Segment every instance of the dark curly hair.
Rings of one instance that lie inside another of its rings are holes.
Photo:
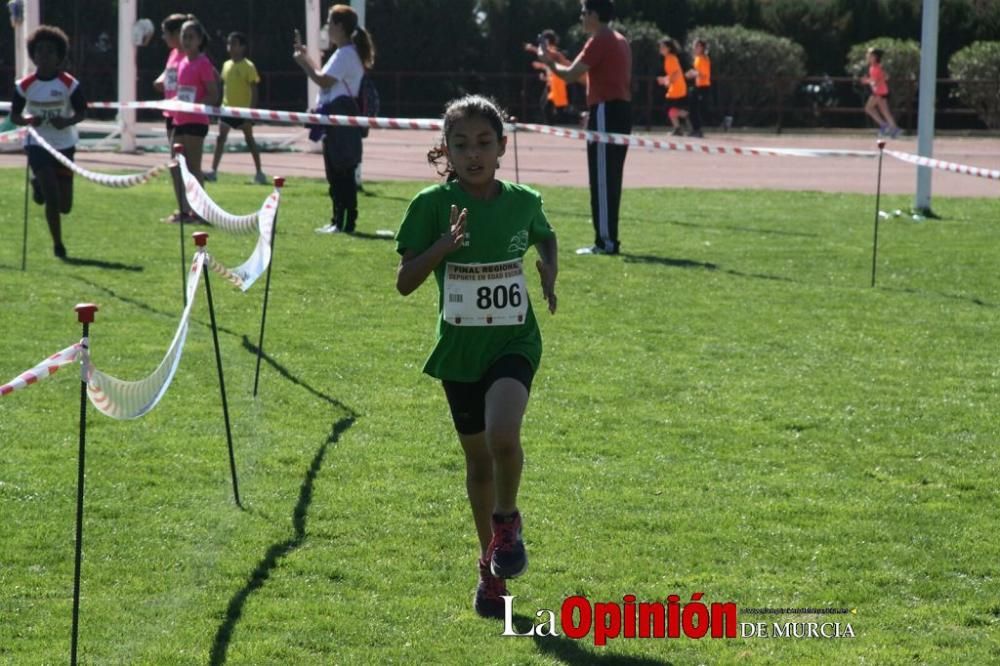
[[[29,57],[33,58],[37,44],[44,42],[48,42],[54,45],[60,62],[64,61],[69,49],[69,39],[65,32],[58,27],[47,25],[41,25],[30,35],[27,42],[27,46]]]
[[[496,133],[498,141],[504,138],[504,122],[505,114],[497,102],[491,98],[480,95],[467,95],[450,101],[447,105],[443,117],[443,124],[440,142],[428,152],[427,157],[428,163],[432,165],[440,176],[444,176],[449,180],[453,180],[457,177],[453,169],[446,159],[444,149],[448,142],[450,133],[457,121],[478,116],[488,121]],[[443,159],[446,165],[442,168],[440,163]]]

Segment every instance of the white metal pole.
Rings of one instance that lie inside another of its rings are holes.
[[[137,18],[137,0],[119,0],[118,17],[118,102],[131,102],[136,101],[137,70],[136,63],[136,48],[132,35],[132,30]],[[135,152],[136,148],[135,126],[136,122],[136,110],[121,108],[118,114],[118,120],[120,131],[120,150],[124,152]]]
[[[321,67],[320,59],[321,53],[319,48],[320,38],[320,0],[305,0],[306,25],[305,40],[308,55],[312,61]],[[319,86],[310,79],[307,79],[307,106],[313,104],[319,93]]]
[[[15,26],[15,76],[19,78],[26,76],[33,70],[33,65],[28,55],[27,48],[27,41],[29,36],[40,24],[40,0],[24,0],[23,7],[23,19],[21,23]]]
[[[358,16],[358,25],[361,27],[365,27],[365,18],[366,0],[351,0],[350,4]]]
[[[929,158],[933,156],[937,62],[937,53],[939,22],[939,0],[923,0],[921,47],[921,65],[919,85],[918,120],[918,154]],[[917,172],[916,192],[914,207],[916,211],[926,214],[931,212],[931,191],[932,171],[931,167],[919,166]]]
[[[351,5],[358,16],[358,25],[361,27],[365,27],[365,18],[366,0],[351,0]],[[356,168],[355,175],[355,179],[356,185],[360,187],[362,184],[363,179],[362,172],[362,163],[359,162]]]

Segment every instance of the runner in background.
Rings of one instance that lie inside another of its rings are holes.
[[[879,135],[888,135],[892,138],[896,138],[901,131],[897,125],[889,107],[888,100],[889,96],[888,77],[881,64],[884,53],[881,49],[869,48],[866,54],[868,65],[868,75],[861,79],[862,83],[870,86],[871,93],[865,105],[864,110],[876,123],[880,127]]]
[[[541,195],[528,187],[498,180],[495,174],[506,147],[503,114],[493,101],[480,96],[468,96],[451,102],[444,113],[441,143],[428,153],[428,160],[436,166],[443,159],[446,182],[423,190],[410,202],[396,237],[399,260],[396,287],[405,296],[415,291],[433,273],[439,289],[437,342],[422,371],[442,381],[466,464],[466,488],[479,541],[479,579],[473,606],[479,616],[501,618],[504,612],[505,579],[522,575],[528,564],[521,533],[522,521],[517,502],[523,463],[521,429],[533,379],[542,356],[542,337],[528,296],[523,257],[531,246],[536,246],[540,259],[535,263],[541,279],[542,293],[551,314],[556,312],[557,241],[543,210]]]
[[[575,123],[579,121],[578,115],[574,113],[569,101],[568,84],[540,61],[536,61],[531,64],[536,69],[541,70],[540,78],[546,82],[541,101],[541,106],[546,124],[554,125],[560,123]],[[553,29],[545,29],[539,36],[539,44],[524,44],[524,50],[537,57],[540,47],[555,62],[564,66],[570,64],[569,60],[558,47],[558,37]]]
[[[667,88],[665,96],[667,117],[672,127],[672,134],[676,136],[684,135],[679,122],[688,118],[688,88],[680,60],[681,50],[677,41],[668,37],[663,37],[659,42],[659,52],[664,58],[664,67],[665,75],[657,78],[657,82]]]
[[[10,118],[15,125],[32,127],[53,148],[72,161],[78,137],[75,125],[85,118],[86,101],[81,90],[79,81],[63,69],[69,48],[69,39],[61,29],[51,26],[41,25],[27,39],[28,54],[36,68],[35,72],[16,82]],[[53,253],[57,258],[66,259],[67,253],[61,236],[61,215],[71,212],[73,200],[73,172],[59,162],[28,133],[23,141],[32,175],[35,202],[45,206],[45,214],[53,244]]]
[[[708,55],[706,42],[702,39],[696,39],[693,46],[695,55],[692,68],[687,71],[687,78],[693,81],[694,85],[690,93],[690,116],[691,128],[690,137],[703,138],[702,128],[704,123],[705,111],[707,107],[711,82],[711,61]]]
[[[223,87],[222,106],[257,108],[257,93],[260,77],[254,63],[246,57],[248,42],[246,35],[240,32],[231,32],[227,39],[227,51],[230,57],[223,65],[221,76]],[[262,170],[260,153],[253,135],[253,124],[251,120],[227,117],[219,118],[219,132],[214,152],[211,171],[205,174],[205,181],[213,182],[217,181],[217,170],[221,161],[230,129],[241,129],[255,166],[256,174],[253,183],[267,185],[269,180]]]

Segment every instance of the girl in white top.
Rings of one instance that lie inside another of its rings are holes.
[[[361,115],[356,103],[365,71],[373,66],[375,50],[370,34],[358,24],[358,15],[349,5],[338,4],[331,7],[328,19],[329,42],[336,48],[321,70],[311,61],[297,31],[295,31],[293,59],[321,89],[317,99],[320,114]],[[330,127],[323,136],[325,170],[330,189],[333,211],[331,223],[316,230],[322,233],[346,232],[353,233],[357,218],[357,191],[354,173],[361,156],[361,131],[352,127]]]

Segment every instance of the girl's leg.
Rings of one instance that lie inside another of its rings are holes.
[[[36,173],[38,184],[45,201],[45,215],[54,247],[57,256],[64,256],[65,252],[60,255],[60,247],[62,249],[60,203],[60,188],[55,168],[51,167],[40,168]]]
[[[254,138],[252,124],[247,120],[242,127],[245,140],[252,156],[256,171],[257,174],[262,172],[260,153]]]
[[[458,434],[465,455],[466,467],[466,487],[480,546],[480,559],[485,558],[492,538],[491,518],[495,501],[493,460],[486,445],[485,431],[471,435]]]
[[[509,377],[503,377],[494,382],[486,394],[485,415],[486,425],[485,438],[487,447],[492,458],[495,484],[495,513],[505,515],[517,512],[517,497],[523,465],[523,452],[520,439],[521,426],[528,401],[528,391],[520,381]]]
[[[186,162],[190,171],[196,178],[200,184],[204,184],[204,177],[201,168],[202,155],[203,151],[204,137],[195,136],[184,134],[175,137],[175,143],[179,143],[183,146]]]
[[[895,130],[897,127],[896,123],[889,107],[887,99],[885,97],[877,96],[877,107],[880,112],[891,129]]]
[[[874,120],[880,128],[887,123],[881,116],[878,109],[878,96],[871,94],[865,104],[864,110],[866,114]]]
[[[219,121],[219,131],[214,151],[211,170],[213,173],[217,171],[222,158],[230,127],[225,122]]]
[[[61,215],[71,213],[73,201],[73,172],[66,170],[65,174],[60,171],[57,175],[57,179],[59,187],[59,207]]]
[[[528,562],[521,533],[522,521],[517,508],[517,498],[524,460],[520,437],[521,426],[528,400],[528,390],[522,382],[511,377],[502,376],[491,385],[485,396],[485,433],[486,445],[492,458],[495,496],[492,523],[493,537],[490,547],[490,571],[495,577],[510,578],[519,576],[526,570]]]

